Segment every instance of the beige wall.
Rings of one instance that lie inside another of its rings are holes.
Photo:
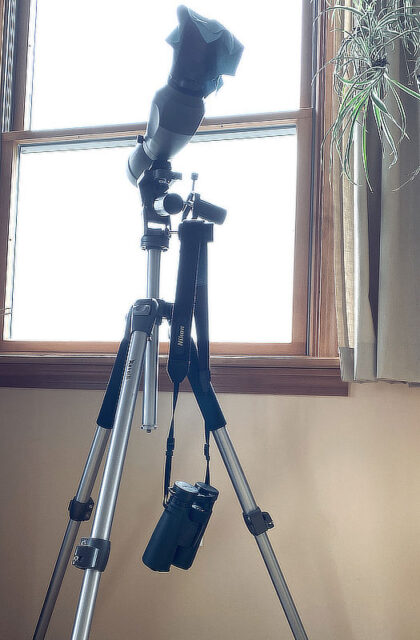
[[[352,386],[349,398],[312,398],[221,395],[221,399],[233,441],[259,505],[270,512],[277,527],[269,534],[311,640],[418,640],[420,636],[420,390],[397,385]],[[139,560],[151,531],[160,514],[164,443],[169,419],[169,394],[163,394],[160,409],[160,429],[149,436],[138,429],[138,414],[133,428],[113,530],[110,564],[102,577],[91,636],[91,640],[228,640],[288,640],[292,638],[253,539],[244,526],[238,504],[214,446],[212,482],[221,492],[201,550],[191,571],[173,570],[168,574],[153,574]],[[2,495],[1,640],[25,640],[30,638],[67,520],[66,507],[77,486],[102,396],[101,392],[1,389],[1,489]],[[177,420],[177,449],[174,479],[199,480],[203,471],[200,422],[191,394],[182,395]],[[69,638],[82,573],[72,567],[68,570],[48,638],[55,640]],[[85,524],[81,533],[89,534]]]

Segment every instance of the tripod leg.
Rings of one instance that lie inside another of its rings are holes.
[[[250,532],[254,535],[279,599],[284,611],[295,640],[308,640],[307,636],[267,535],[266,531],[273,526],[271,519],[267,514],[262,513],[255,501],[225,426],[226,422],[211,383],[203,389],[200,380],[200,374],[197,350],[193,341],[191,341],[191,358],[188,376],[193,392],[205,421],[206,426],[212,433],[221,455],[242,508],[245,521]]]
[[[89,519],[93,508],[93,501],[90,497],[105,450],[114,421],[121,383],[128,350],[132,321],[131,308],[126,323],[125,334],[119,348],[107,388],[97,420],[97,427],[93,441],[76,495],[70,503],[69,507],[70,517],[44,602],[34,635],[32,640],[43,640],[47,631],[68,563],[81,522]]]
[[[70,517],[46,595],[33,638],[35,640],[42,640],[45,636],[61,586],[78,531],[80,526],[80,522],[89,518],[93,502],[90,498],[91,493],[107,443],[110,431],[99,426],[96,430],[90,450],[75,498],[70,502]],[[79,509],[80,515],[76,514]],[[77,505],[82,505],[82,509]]]
[[[155,300],[137,301],[133,308],[132,330],[125,369],[118,402],[112,434],[90,538],[82,539],[82,543],[76,550],[74,564],[85,571],[72,633],[72,640],[88,640],[101,573],[105,568],[109,553],[110,545],[109,539],[122,473],[138,391],[139,383],[143,365],[146,343],[152,332],[157,313],[157,304]]]
[[[261,534],[254,534],[257,543],[291,629],[295,640],[308,640],[307,636],[281,570],[267,534],[264,530]],[[244,513],[245,518],[259,510],[253,496],[225,426],[212,431],[215,440]]]

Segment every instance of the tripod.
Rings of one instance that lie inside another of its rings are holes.
[[[245,522],[257,543],[295,640],[307,640],[307,636],[269,540],[267,530],[273,526],[270,516],[257,506],[227,431],[224,417],[210,381],[207,351],[200,348],[200,333],[197,322],[198,351],[190,337],[194,300],[198,299],[197,265],[206,262],[208,242],[212,240],[213,222],[221,222],[227,212],[202,200],[193,190],[196,177],[193,173],[193,189],[185,204],[179,196],[167,193],[170,184],[182,176],[172,172],[169,163],[156,163],[145,174],[139,184],[143,204],[144,232],[141,245],[147,252],[147,297],[134,303],[127,317],[126,327],[97,420],[97,427],[77,492],[69,506],[70,517],[34,636],[34,640],[44,639],[81,521],[89,519],[93,509],[93,502],[90,496],[110,435],[110,443],[90,537],[82,539],[74,554],[73,564],[85,571],[71,638],[75,640],[88,640],[101,574],[105,569],[110,551],[110,535],[141,376],[144,370],[143,429],[150,432],[156,427],[159,326],[163,318],[171,323],[171,346],[168,369],[171,379],[181,380],[187,375],[207,428],[212,433],[242,508]],[[181,254],[175,303],[171,304],[159,299],[161,253],[169,248],[170,213],[178,213],[183,210],[183,220],[178,229],[181,240]],[[188,241],[193,253],[182,253],[182,243]],[[195,266],[188,268],[194,253]],[[183,298],[184,305],[177,306],[178,298]],[[186,219],[191,212],[192,219]]]

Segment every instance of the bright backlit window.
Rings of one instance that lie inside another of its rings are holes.
[[[180,0],[156,0],[149,2],[134,0],[75,0],[61,3],[56,0],[38,0],[37,4],[33,59],[29,68],[33,65],[33,77],[31,107],[27,109],[27,123],[33,129],[50,129],[147,121],[154,92],[166,83],[172,60],[172,49],[165,40],[177,24],[176,11]],[[236,76],[225,78],[222,90],[208,99],[206,116],[231,115],[293,110],[300,107],[301,21],[301,3],[266,0],[257,4],[248,0],[238,3],[221,0],[195,0],[187,5],[203,16],[217,19],[243,43],[245,48]]]
[[[132,302],[146,294],[146,275],[145,252],[141,251],[139,242],[142,232],[140,203],[136,190],[128,183],[123,170],[127,156],[127,147],[88,149],[73,144],[62,150],[42,151],[42,147],[21,147],[14,270],[13,303],[9,334],[13,340],[93,340],[116,341],[120,338],[124,315]],[[296,161],[296,137],[294,129],[289,128],[269,137],[200,142],[189,146],[181,163],[187,177],[197,169],[202,197],[229,209],[224,226],[216,226],[214,243],[210,245],[210,282],[211,338],[218,342],[290,342],[292,334],[292,312],[295,199]],[[169,251],[163,254],[161,296],[169,301],[174,298],[179,243],[173,237]],[[255,159],[263,154],[278,176],[277,197],[271,188],[261,188],[267,179],[265,163],[257,163],[252,172],[253,180],[244,188],[243,181]],[[251,299],[265,301],[271,305],[263,327],[244,316],[244,310]],[[262,237],[256,243],[256,232],[262,228],[276,235],[275,241]],[[280,273],[277,293],[273,291],[272,273]],[[189,186],[185,179],[184,198]]]
[[[139,194],[125,176],[125,166],[138,132],[143,132],[154,93],[166,83],[173,52],[165,40],[177,24],[175,0],[145,3],[138,0],[76,0],[66,4],[55,0],[21,0],[16,45],[19,52],[10,91],[10,115],[4,116],[3,149],[3,184],[9,190],[2,215],[8,218],[7,276],[4,280],[2,350],[56,352],[92,350],[89,343],[102,343],[94,349],[107,353],[121,337],[125,315],[133,301],[146,295],[146,254],[139,248],[143,229]],[[231,3],[220,0],[194,0],[189,6],[201,15],[221,21],[245,46],[236,77],[224,77],[224,86],[206,100],[206,118],[191,143],[172,159],[173,169],[183,173],[183,180],[171,188],[185,198],[190,190],[190,173],[198,172],[197,190],[204,199],[229,210],[225,224],[216,227],[209,255],[210,337],[218,354],[306,354],[312,119],[310,73],[310,0],[288,3],[273,1]],[[169,301],[174,299],[179,244],[174,235],[169,251],[163,254],[161,296]]]

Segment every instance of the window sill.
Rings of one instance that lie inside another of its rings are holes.
[[[262,394],[279,395],[348,396],[348,384],[341,381],[338,358],[318,358],[303,356],[211,356],[212,382],[216,393]],[[105,389],[115,357],[111,355],[25,354],[0,354],[0,387],[71,389]],[[166,357],[161,355],[159,365],[159,391],[169,391],[172,387],[166,372]],[[190,391],[189,383],[185,382],[181,387],[181,391]]]

